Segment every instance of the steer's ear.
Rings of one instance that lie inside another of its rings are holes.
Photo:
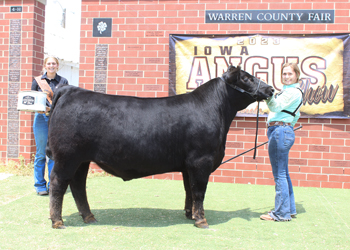
[[[235,71],[237,82],[240,81],[241,69],[240,65],[238,65],[237,68],[236,73]]]
[[[227,83],[234,83],[238,81],[240,81],[240,71],[241,73],[240,67],[237,68],[231,65],[230,65],[227,70],[227,71],[223,73],[222,77],[224,78]]]

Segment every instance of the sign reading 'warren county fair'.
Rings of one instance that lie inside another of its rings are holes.
[[[334,23],[334,10],[248,10],[206,10],[205,21],[207,23]]]

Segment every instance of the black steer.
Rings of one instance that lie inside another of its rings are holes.
[[[50,196],[50,214],[53,228],[64,228],[62,217],[62,207],[64,194],[69,184],[79,212],[85,223],[97,222],[88,205],[86,191],[86,179],[90,162],[94,162],[107,172],[126,180],[170,172],[181,172],[183,176],[184,188],[186,193],[185,210],[187,218],[194,219],[196,227],[205,228],[209,227],[204,215],[203,203],[209,177],[220,165],[224,156],[226,139],[230,125],[237,112],[255,101],[260,101],[273,95],[273,88],[237,67],[230,66],[222,77],[213,79],[202,85],[190,93],[164,98],[142,98],[101,94],[72,86],[60,87],[55,94],[49,124],[49,134],[47,154],[55,160],[55,165],[51,173]]]

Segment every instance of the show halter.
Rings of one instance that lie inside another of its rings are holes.
[[[235,85],[228,84],[224,79],[223,77],[218,77],[223,81],[227,84],[227,85],[236,90],[242,93],[247,94],[251,97],[256,101],[257,101],[257,95],[260,85],[261,81],[259,78],[258,86],[254,94],[251,93]]]

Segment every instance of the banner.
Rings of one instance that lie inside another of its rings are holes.
[[[297,62],[301,71],[301,87],[304,93],[304,99],[300,117],[339,118],[348,118],[350,114],[350,69],[349,65],[350,47],[349,34],[298,35],[274,35],[257,34],[253,35],[170,35],[170,52],[169,95],[188,93],[211,79],[221,76],[227,69],[230,64],[234,66],[241,65],[242,69],[264,81],[275,88],[277,92],[281,90],[281,69],[283,64],[289,62]],[[256,116],[257,103],[253,103],[244,110],[239,112],[238,116]],[[260,103],[260,115],[268,115],[268,109],[264,101]]]

